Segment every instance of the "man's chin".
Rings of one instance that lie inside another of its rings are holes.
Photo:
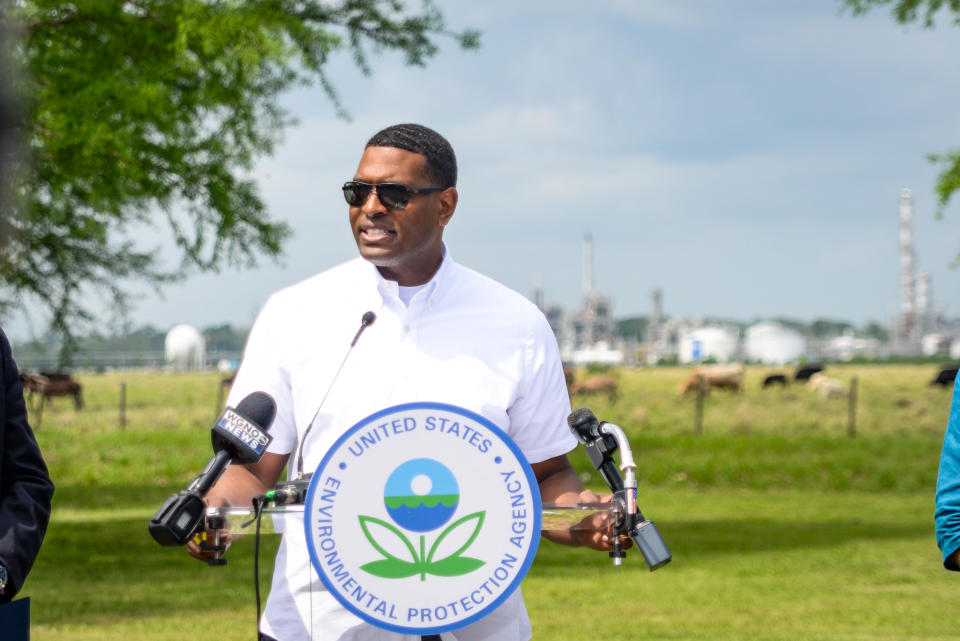
[[[374,265],[380,267],[388,267],[394,265],[396,262],[395,258],[390,250],[380,247],[374,247],[367,245],[358,245],[360,256]]]

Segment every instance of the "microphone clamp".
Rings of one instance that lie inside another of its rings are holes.
[[[301,505],[305,503],[306,495],[312,475],[308,474],[295,480],[278,483],[274,489],[267,492],[265,496],[268,501],[272,501],[276,505]]]

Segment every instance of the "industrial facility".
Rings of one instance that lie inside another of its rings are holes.
[[[876,339],[856,336],[850,331],[826,338],[813,339],[784,324],[765,320],[749,325],[706,323],[697,319],[669,318],[664,311],[664,292],[657,286],[651,292],[651,310],[643,341],[627,341],[617,335],[612,299],[596,290],[593,275],[593,241],[589,233],[584,237],[582,291],[582,304],[575,310],[567,313],[560,304],[544,305],[541,287],[535,288],[535,301],[545,314],[556,336],[564,362],[573,365],[596,363],[615,365],[652,364],[675,361],[681,364],[708,362],[750,362],[777,365],[820,360],[850,360],[858,357],[881,358],[892,356],[947,356],[960,360],[960,318],[947,319],[944,307],[935,302],[931,274],[916,268],[917,260],[913,245],[913,198],[910,189],[903,189],[899,196],[899,313],[891,324],[889,344]]]
[[[933,287],[931,275],[925,270],[917,271],[917,259],[913,243],[913,197],[910,189],[903,188],[900,195],[899,216],[899,262],[900,268],[899,315],[893,324],[891,349],[895,355],[949,355],[954,358],[960,358],[960,319],[946,319],[944,307],[935,303],[933,296]]]

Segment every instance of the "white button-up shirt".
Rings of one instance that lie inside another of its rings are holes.
[[[252,391],[271,393],[278,405],[269,452],[291,454],[287,474],[292,479],[297,473],[300,443],[312,422],[302,449],[303,471],[313,472],[334,442],[354,424],[377,411],[396,404],[421,401],[451,403],[482,415],[507,432],[532,464],[569,452],[577,444],[565,423],[570,409],[557,343],[544,316],[530,301],[495,281],[455,263],[447,253],[437,274],[404,305],[396,282],[385,280],[374,266],[359,257],[274,294],[264,306],[250,334],[243,361],[227,402],[233,406]],[[260,629],[280,640],[398,641],[418,638],[372,627],[343,608],[323,587],[310,565],[302,523],[288,523],[275,565],[274,580]],[[519,589],[493,613],[468,626],[443,635],[444,641],[524,641],[532,635]],[[377,320],[363,330],[351,350],[365,312],[374,311]]]

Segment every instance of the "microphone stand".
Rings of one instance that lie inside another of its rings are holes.
[[[615,510],[619,515],[615,529],[614,548],[609,554],[615,566],[620,566],[625,555],[618,535],[627,534],[635,542],[651,572],[670,562],[672,556],[653,522],[645,519],[637,504],[637,491],[636,466],[626,434],[619,426],[605,422],[599,422],[590,430],[574,431],[585,446],[591,462],[601,475],[614,495],[613,501],[617,504]],[[618,470],[612,455],[619,448],[621,452],[620,457],[621,464]]]

